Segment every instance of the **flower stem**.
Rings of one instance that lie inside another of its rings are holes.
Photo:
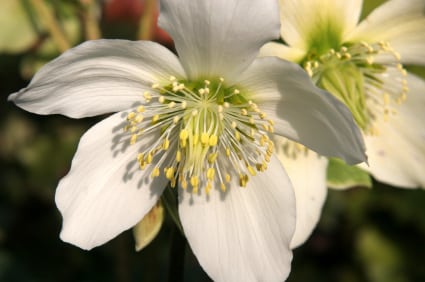
[[[144,12],[140,20],[138,37],[140,40],[151,40],[153,35],[153,26],[155,22],[155,10],[157,6],[157,0],[145,0],[144,3]]]
[[[63,32],[60,28],[58,23],[51,10],[46,4],[45,0],[31,0],[32,5],[36,11],[38,18],[43,19],[46,27],[52,38],[55,43],[60,51],[63,52],[67,50],[71,47],[68,41]]]
[[[169,184],[165,189],[163,194],[162,195],[161,199],[164,206],[167,211],[167,212],[171,217],[176,226],[182,235],[184,234],[183,230],[178,213],[177,203],[177,199],[175,194],[174,192],[174,188],[171,188]]]
[[[93,0],[80,0],[80,1],[83,6],[83,16],[82,14],[84,24],[85,34],[85,39],[88,40],[93,40],[101,38],[101,33],[98,22],[96,18],[96,11],[95,11],[97,3]]]

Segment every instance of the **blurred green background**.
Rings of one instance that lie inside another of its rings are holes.
[[[141,252],[134,252],[134,242],[131,231],[125,232],[105,245],[88,252],[60,241],[58,236],[61,228],[61,217],[54,204],[54,193],[58,181],[68,170],[80,136],[99,119],[93,118],[74,120],[60,116],[40,116],[28,113],[7,102],[8,95],[26,86],[34,72],[41,66],[68,48],[88,39],[102,38],[152,39],[172,48],[171,40],[154,26],[156,10],[142,0],[81,1],[1,0],[0,23],[0,131],[0,281],[175,281],[169,273],[170,266],[177,265],[184,259],[184,281],[209,281],[188,247],[185,254],[170,253],[174,227],[172,221],[167,218],[157,238]],[[374,189],[356,188],[346,191],[330,191],[319,226],[306,244],[294,251],[293,269],[288,281],[327,281],[350,282],[358,281],[389,282],[425,281],[425,190],[405,190],[374,182]],[[383,1],[365,0],[365,13]],[[425,77],[424,69],[414,67],[413,71]]]

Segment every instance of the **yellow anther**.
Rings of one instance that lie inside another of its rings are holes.
[[[174,76],[170,76],[169,80],[172,82],[176,80],[176,77]]]
[[[226,191],[226,187],[224,183],[221,183],[220,186],[221,189],[224,193]]]
[[[240,142],[241,138],[239,131],[235,130],[234,133],[235,138],[238,142],[239,140]]]
[[[214,179],[215,173],[215,169],[213,168],[208,168],[207,173],[207,179],[212,180]]]
[[[173,101],[168,104],[168,108],[170,108],[170,109],[174,107],[175,107],[176,103]]]
[[[190,179],[190,183],[194,189],[195,188],[198,187],[199,183],[199,180],[197,176],[192,176]]]
[[[247,168],[249,172],[252,176],[255,176],[256,174],[256,170],[251,166],[247,166]]]
[[[135,118],[134,119],[135,122],[138,123],[142,122],[144,118],[145,117],[141,114],[137,114]]]
[[[236,89],[234,89],[233,93],[236,94],[240,94],[240,90]]]
[[[209,141],[209,146],[213,146],[217,145],[218,141],[218,139],[217,135],[214,135],[214,134],[210,136]]]
[[[211,182],[207,182],[207,184],[205,188],[205,191],[208,196],[212,188],[212,186]]]
[[[143,105],[141,105],[137,107],[137,112],[141,113],[145,111],[145,109]]]
[[[152,152],[149,152],[146,158],[146,163],[149,164],[151,163],[153,159],[153,155]]]
[[[180,118],[180,117],[176,115],[176,116],[173,117],[173,123],[176,124],[179,122]]]
[[[163,150],[167,150],[169,147],[170,142],[168,138],[166,138],[162,144],[162,148]]]
[[[144,160],[144,154],[143,153],[139,153],[137,156],[137,159],[140,163],[140,161]]]
[[[244,108],[241,109],[241,114],[245,116],[248,115],[248,111]]]
[[[231,152],[230,148],[226,148],[226,156],[229,157],[230,157],[231,153]]]
[[[225,180],[228,184],[229,182],[230,184],[231,178],[230,174],[226,173],[225,176]]]
[[[198,134],[194,134],[193,137],[193,145],[197,146],[196,145],[198,144],[199,140],[199,135]]]
[[[179,136],[180,140],[186,140],[188,138],[189,134],[187,130],[186,129],[182,129],[180,132]]]
[[[193,111],[192,109],[192,113],[191,111],[192,116],[196,116],[198,114],[198,110],[194,109]]]
[[[158,102],[162,104],[165,102],[165,97],[164,96],[160,96],[158,99]]]
[[[144,92],[144,94],[143,95],[147,102],[150,102],[152,98],[151,94],[148,92]]]
[[[180,182],[182,189],[187,189],[188,183],[187,185],[187,181],[183,178]]]
[[[204,80],[205,85],[210,85],[210,81],[208,80]]]
[[[152,172],[151,175],[152,178],[157,177],[160,175],[160,171],[159,167],[155,167]]]
[[[137,139],[137,134],[133,134],[130,139],[130,144],[133,145],[136,143]]]
[[[127,121],[128,119],[129,121],[133,119],[136,115],[137,114],[133,112],[129,112],[131,113],[128,113],[127,117]]]
[[[157,114],[152,117],[152,122],[153,124],[157,122],[159,119],[159,115]]]
[[[224,78],[222,77],[220,77],[219,80],[222,84],[224,82]]]
[[[239,177],[239,185],[242,187],[246,187],[247,183],[249,179],[248,175],[244,174],[246,175],[240,174]]]
[[[237,126],[237,123],[234,121],[232,121],[231,126],[234,130]]]
[[[209,142],[209,138],[208,134],[204,132],[204,133],[201,134],[201,144],[203,145],[207,145]]]
[[[181,160],[181,152],[182,151],[178,150],[177,149],[176,156],[175,160],[178,162],[182,161]]]
[[[182,109],[186,109],[187,105],[187,103],[188,102],[184,101],[180,103],[182,104],[180,105]]]
[[[256,165],[256,169],[261,172],[265,171],[267,169],[267,165],[264,161],[263,163],[259,164],[261,163],[257,163]]]
[[[152,84],[151,88],[152,86],[152,89],[156,89],[160,88],[160,85],[157,83],[153,83],[155,84]]]
[[[215,152],[208,155],[208,162],[211,164],[213,164],[217,158],[218,154],[219,153]]]
[[[166,178],[170,180],[174,178],[174,173],[175,171],[173,167],[169,167],[168,169],[167,167],[165,174]]]

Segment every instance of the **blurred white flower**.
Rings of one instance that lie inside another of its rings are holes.
[[[388,184],[410,188],[425,187],[424,167],[425,163],[425,110],[425,82],[419,78],[406,72],[402,64],[425,64],[425,0],[391,0],[378,7],[364,20],[358,23],[362,5],[362,0],[341,1],[337,0],[280,0],[281,36],[285,44],[269,43],[262,47],[260,54],[264,56],[277,56],[300,64],[309,74],[316,85],[329,91],[350,109],[365,138],[369,165],[361,164],[362,168],[370,172],[377,179]],[[290,166],[289,175],[294,184],[297,201],[297,228],[292,245],[297,246],[305,240],[318,221],[326,194],[326,159],[304,149],[301,154],[293,150],[299,145],[289,144],[283,137],[275,140],[279,158],[285,164]],[[309,181],[312,175],[320,181]]]

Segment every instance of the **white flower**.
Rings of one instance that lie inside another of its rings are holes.
[[[424,167],[425,163],[425,126],[425,82],[411,74],[407,74],[402,64],[425,64],[425,0],[392,0],[375,9],[366,19],[358,23],[363,1],[357,0],[344,1],[336,0],[280,0],[281,25],[281,37],[288,45],[277,43],[269,43],[262,47],[261,56],[276,56],[296,62],[303,66],[317,85],[329,91],[349,107],[365,138],[369,165],[364,164],[360,166],[370,172],[376,179],[393,185],[412,188],[425,187]],[[290,163],[289,175],[294,184],[297,202],[297,229],[292,243],[293,247],[300,245],[307,237],[318,221],[326,193],[325,175],[327,161],[310,152],[294,155],[292,150],[286,149],[297,147],[283,139],[275,140],[279,158],[285,164]],[[311,174],[322,181],[305,181]]]
[[[273,145],[268,136],[274,132],[301,143],[324,155],[340,157],[351,163],[365,161],[364,148],[360,134],[347,108],[329,94],[315,87],[300,66],[275,58],[255,59],[261,46],[279,35],[279,19],[277,2],[271,0],[251,1],[248,6],[243,0],[214,0],[194,1],[163,0],[161,4],[159,24],[173,37],[179,57],[155,43],[114,40],[90,41],[70,50],[41,69],[27,87],[9,98],[22,108],[40,114],[61,114],[78,118],[116,112],[87,131],[81,139],[69,173],[60,181],[56,195],[56,203],[64,219],[61,238],[86,250],[106,242],[137,223],[154,205],[169,182],[179,190],[179,213],[186,237],[199,262],[212,279],[219,281],[282,281],[288,276],[292,254],[289,246],[295,227],[295,201],[291,184],[282,166],[273,153]]]

